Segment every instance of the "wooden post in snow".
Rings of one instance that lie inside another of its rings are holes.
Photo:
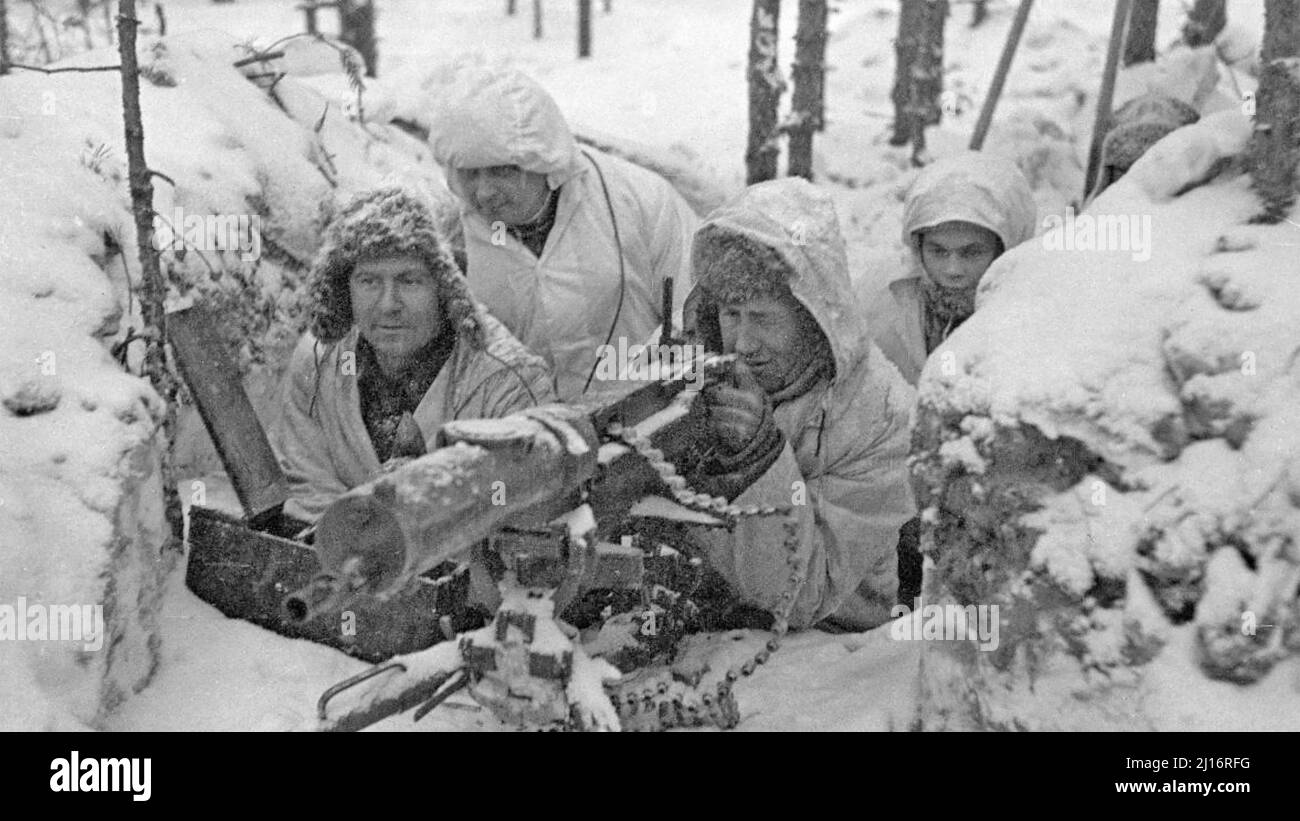
[[[137,237],[138,255],[142,270],[141,309],[146,345],[144,360],[144,373],[164,403],[162,470],[165,518],[178,545],[183,537],[183,517],[171,464],[171,444],[175,426],[176,381],[168,368],[165,350],[166,334],[165,298],[166,285],[153,239],[153,187],[144,152],[144,138],[140,105],[139,70],[136,54],[136,31],[139,25],[135,10],[135,0],[120,0],[117,24],[121,71],[122,100],[130,195]]]
[[[823,128],[824,112],[825,58],[828,8],[827,0],[800,0],[796,38],[796,52],[792,72],[793,82],[791,122],[789,130],[787,175],[812,179],[812,158],[813,134]]]
[[[316,35],[319,33],[318,18],[318,7],[315,0],[308,0],[302,5],[298,7],[304,11],[305,17],[306,34]]]

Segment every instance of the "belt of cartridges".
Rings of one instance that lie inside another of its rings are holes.
[[[676,680],[666,668],[655,671],[645,671],[627,678],[609,688],[612,700],[625,730],[657,730],[713,724],[723,729],[733,728],[739,723],[740,715],[733,689],[736,680],[749,676],[778,650],[789,629],[789,615],[805,578],[799,556],[798,521],[792,507],[738,506],[721,497],[695,492],[661,451],[653,447],[648,437],[614,423],[607,432],[643,458],[670,489],[678,503],[686,507],[733,520],[754,516],[781,516],[790,577],[773,611],[772,638],[748,660],[729,669],[713,691]]]

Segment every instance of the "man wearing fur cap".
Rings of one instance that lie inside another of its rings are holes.
[[[541,87],[520,73],[467,69],[440,93],[430,124],[429,144],[453,191],[463,203],[462,223],[469,284],[475,294],[519,339],[553,366],[560,398],[569,402],[598,387],[594,381],[604,344],[642,344],[662,324],[663,280],[672,277],[678,307],[689,288],[688,241],[698,220],[683,198],[660,176],[615,157],[577,145],[556,103]]]
[[[903,219],[904,260],[895,268],[872,273],[864,297],[870,331],[883,352],[894,362],[910,384],[916,385],[927,357],[974,311],[975,293],[983,275],[998,256],[1035,235],[1036,207],[1028,181],[1012,162],[979,152],[967,152],[934,162],[919,173],[906,194]]]
[[[737,504],[790,507],[797,518],[797,552],[805,577],[794,597],[789,625],[798,628],[829,619],[841,627],[864,630],[886,621],[897,597],[896,544],[900,525],[915,514],[906,461],[914,392],[871,341],[851,291],[845,250],[832,201],[804,179],[792,178],[756,184],[709,216],[694,238],[692,258],[697,287],[687,306],[687,332],[708,349],[737,355],[736,376],[733,385],[710,388],[701,397],[715,447],[691,479],[701,491],[723,495]],[[767,610],[776,609],[791,583],[784,529],[768,517],[746,517],[731,532],[701,531],[708,562],[744,604]]]
[[[554,399],[552,383],[544,364],[474,302],[435,225],[435,217],[423,202],[395,187],[359,194],[343,207],[328,228],[309,277],[313,308],[311,325],[294,352],[283,383],[282,411],[270,438],[291,485],[287,514],[314,522],[334,498],[373,477],[388,459],[422,454],[442,423],[457,418],[499,417]]]

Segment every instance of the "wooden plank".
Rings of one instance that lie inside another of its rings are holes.
[[[244,390],[240,376],[215,328],[214,320],[205,309],[196,306],[167,315],[168,337],[183,375],[249,522],[259,522],[274,517],[288,497],[288,485],[264,431]]]

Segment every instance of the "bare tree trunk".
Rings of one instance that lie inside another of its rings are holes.
[[[822,130],[824,122],[825,55],[827,34],[827,0],[800,0],[796,38],[796,53],[792,71],[793,81],[791,125],[788,129],[789,143],[787,174],[812,180],[812,149],[814,132]]]
[[[1125,40],[1123,65],[1128,66],[1144,62],[1154,62],[1156,57],[1155,50],[1155,41],[1159,8],[1159,0],[1135,0],[1131,8]]]
[[[1261,57],[1260,81],[1258,86],[1255,128],[1250,150],[1250,164],[1254,188],[1265,202],[1265,212],[1260,221],[1274,223],[1286,217],[1295,203],[1297,192],[1296,166],[1300,159],[1300,0],[1265,0],[1265,28]]]
[[[906,112],[912,146],[912,165],[917,166],[927,164],[924,127],[940,123],[941,116],[940,98],[943,82],[943,53],[944,25],[948,12],[948,0],[923,0],[920,34],[914,65],[910,73],[911,87]]]
[[[376,18],[376,8],[373,0],[340,0],[339,6],[340,20],[340,40],[356,49],[360,54],[364,63],[366,77],[377,77],[377,45],[375,32]]]
[[[8,31],[7,8],[6,0],[0,0],[0,76],[9,73],[10,59],[8,44]]]
[[[970,27],[975,28],[982,24],[987,16],[987,0],[974,0],[973,4],[972,17]]]
[[[1195,0],[1182,31],[1183,42],[1190,47],[1197,47],[1211,44],[1226,25],[1226,0]]]
[[[514,16],[517,11],[517,0],[507,0],[506,11],[507,16]]]
[[[153,186],[144,153],[144,139],[139,94],[139,72],[136,55],[136,30],[139,24],[135,14],[135,0],[120,0],[117,25],[121,68],[124,127],[132,208],[137,236],[138,255],[142,272],[141,311],[147,345],[144,358],[144,373],[164,403],[165,411],[162,428],[165,442],[161,458],[165,517],[178,544],[183,537],[183,518],[171,463],[171,444],[175,428],[176,383],[168,367],[165,350],[166,334],[165,296],[166,286],[153,240]]]
[[[592,0],[578,0],[578,58],[589,58],[591,54],[592,24]]]
[[[773,179],[777,176],[777,162],[779,153],[778,110],[780,98],[785,86],[778,64],[778,32],[780,0],[754,0],[751,22],[751,39],[748,63],[749,130],[746,156],[747,184]]]
[[[154,7],[158,28],[158,35],[161,37],[166,35],[166,18],[164,8],[161,3],[155,3]]]
[[[533,0],[533,33],[534,39],[542,39],[543,35],[543,17],[542,0]]]
[[[911,136],[910,120],[907,111],[912,91],[911,73],[915,63],[919,45],[925,0],[900,0],[899,23],[895,42],[895,72],[893,88],[891,93],[895,114],[890,145],[899,146],[907,144]]]

